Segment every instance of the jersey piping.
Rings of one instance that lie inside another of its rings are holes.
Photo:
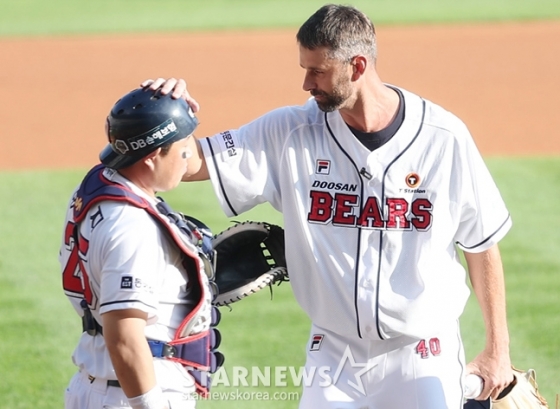
[[[144,302],[140,300],[124,300],[120,301],[114,301],[103,303],[100,304],[100,307],[111,305],[126,303],[140,303],[154,309],[156,308],[155,306],[147,304]]]
[[[364,132],[352,127],[353,126],[348,125],[349,128],[362,145],[371,151],[373,151],[379,148],[388,142],[389,142],[399,129],[404,121],[404,110],[405,106],[404,97],[399,89],[390,87],[397,93],[399,100],[399,105],[395,117],[386,128],[383,129],[376,132]]]
[[[221,191],[224,198],[230,210],[233,214],[234,216],[238,216],[238,214],[233,207],[226,193],[223,182],[221,177],[220,172],[216,172]],[[214,164],[214,168],[218,170],[218,164],[216,163],[215,154],[214,150],[209,140],[205,140],[212,154],[211,157]]]
[[[391,166],[414,144],[423,128],[426,109],[426,102],[422,98],[422,113],[419,126],[415,135],[409,143],[387,166],[384,171],[383,175],[381,193],[381,201],[383,204],[385,197],[385,181],[387,173]],[[379,256],[377,276],[376,297],[376,329],[380,339],[385,339],[380,328],[379,319],[379,294],[381,266],[383,243],[383,231],[379,231],[379,246],[378,250]],[[356,314],[357,332],[359,337],[362,338],[360,326],[360,320],[358,308],[358,277],[360,265],[358,261],[356,264],[354,278],[355,282],[354,287],[354,305]],[[347,152],[343,148],[337,139],[328,121],[327,113],[325,113],[325,123],[330,134],[335,142],[354,167],[359,175],[358,167]],[[361,246],[361,234],[362,228],[358,225],[358,237],[356,255],[356,260],[360,259],[359,255]],[[361,196],[363,199],[363,181],[360,177]],[[406,106],[404,106],[404,115],[403,123],[406,118]]]
[[[360,196],[363,197],[364,195],[364,191],[363,180],[360,174],[358,167],[351,157],[344,149],[337,139],[328,121],[328,116],[326,111],[324,114],[324,118],[326,126],[334,141],[337,145],[341,151],[348,159],[355,169],[357,174],[360,176]],[[357,279],[359,268],[359,263],[356,263],[354,279],[354,305],[356,317],[356,321],[357,331],[359,338],[362,338],[360,327],[360,319],[358,311],[358,302],[357,298],[358,288],[358,279]],[[356,260],[359,260],[359,253],[361,246],[361,231],[362,229],[360,225],[358,228],[358,237],[356,253]]]
[[[482,245],[492,238],[493,237],[500,231],[501,231],[504,226],[505,225],[506,225],[511,218],[511,216],[508,212],[508,215],[504,222],[490,235],[487,238],[480,242],[472,246],[466,246],[462,244],[459,242],[456,243],[460,245],[464,248],[467,249],[473,249]]]
[[[393,159],[388,165],[385,170],[383,176],[381,194],[381,202],[384,203],[385,197],[385,182],[387,173],[390,167],[410,148],[417,139],[423,127],[426,109],[426,103],[424,99],[422,99],[422,113],[419,126],[417,131],[415,135],[408,145],[402,150],[400,154]],[[385,339],[381,332],[379,321],[379,300],[381,265],[381,255],[383,247],[383,231],[379,231],[380,238],[379,243],[379,257],[377,277],[376,298],[376,328],[380,339]],[[406,106],[404,115],[406,118]]]

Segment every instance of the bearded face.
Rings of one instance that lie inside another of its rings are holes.
[[[351,95],[351,90],[350,81],[348,77],[342,74],[335,81],[331,91],[329,92],[318,89],[318,88],[310,90],[310,94],[314,96],[319,108],[324,112],[332,112],[341,108]]]
[[[315,99],[320,109],[325,112],[331,112],[343,108],[348,100],[352,95],[352,85],[351,81],[352,71],[352,65],[345,61],[341,61],[332,57],[328,49],[324,47],[313,49],[308,49],[300,45],[300,66],[306,70],[303,83],[303,89],[309,92]]]

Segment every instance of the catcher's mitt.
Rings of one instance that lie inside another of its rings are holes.
[[[511,384],[502,391],[496,400],[489,399],[485,401],[468,400],[464,405],[464,409],[547,409],[548,405],[545,399],[540,395],[536,381],[536,374],[534,370],[530,369],[526,371],[522,371],[512,367],[514,375],[514,379]]]
[[[218,294],[214,301],[214,305],[221,306],[233,303],[272,284],[288,280],[288,276],[285,255],[284,231],[281,227],[263,222],[245,221],[247,222],[238,223],[213,237],[213,247],[216,252],[216,261],[215,282],[218,288]]]

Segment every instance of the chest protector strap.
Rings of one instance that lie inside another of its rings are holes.
[[[216,327],[220,319],[219,309],[211,305],[211,317],[208,329],[192,335],[188,331],[196,321],[201,310],[207,302],[215,297],[215,284],[213,280],[213,263],[215,263],[215,254],[211,247],[211,233],[201,222],[192,218],[186,220],[171,210],[167,203],[162,202],[158,204],[158,209],[164,216],[156,211],[147,200],[139,196],[125,186],[108,180],[103,174],[105,166],[97,165],[87,174],[78,190],[74,205],[74,220],[77,225],[84,219],[89,209],[96,203],[107,200],[125,202],[145,210],[154,218],[182,252],[183,256],[183,264],[187,273],[189,282],[195,295],[195,306],[182,321],[173,338],[169,343],[147,340],[154,357],[168,359],[183,364],[195,380],[197,392],[203,396],[207,396],[210,385],[209,373],[213,373],[224,363],[224,357],[217,349],[222,339]],[[90,335],[101,334],[102,329],[92,316],[89,310],[84,309],[84,326],[91,326],[91,321],[95,322],[94,328],[84,328]],[[184,244],[185,238],[198,248],[198,254]],[[170,226],[170,222],[176,225],[185,237],[182,237]],[[206,277],[202,276],[202,271],[206,272]]]

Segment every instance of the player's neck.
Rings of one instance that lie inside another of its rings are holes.
[[[148,175],[145,174],[145,172],[141,172],[138,168],[133,166],[128,168],[119,170],[120,174],[131,182],[138,188],[148,195],[149,197],[154,198],[156,197],[156,192],[152,186],[151,180]]]
[[[382,84],[371,87],[362,92],[357,93],[355,100],[349,107],[339,109],[340,113],[345,122],[353,128],[363,132],[377,132],[387,127],[393,120],[398,111],[399,103],[399,97],[396,91]]]

